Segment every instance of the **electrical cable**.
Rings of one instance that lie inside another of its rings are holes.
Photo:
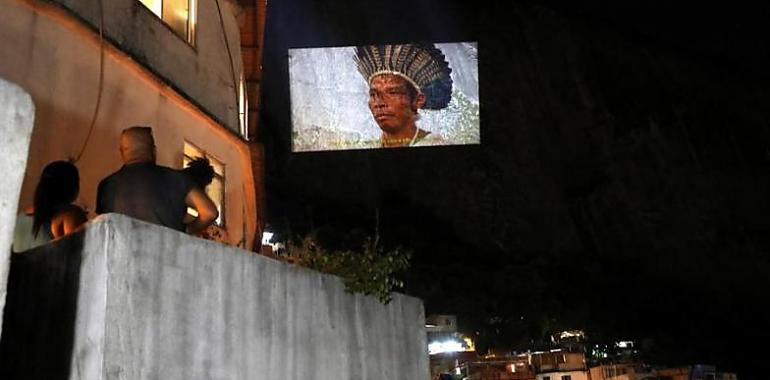
[[[235,102],[236,108],[239,113],[239,89],[238,82],[236,79],[234,63],[231,51],[228,37],[226,31],[221,8],[219,0],[214,0],[217,7],[218,13],[219,18],[228,58],[230,63],[232,80],[233,82],[233,87],[235,98]]]
[[[78,154],[74,159],[74,163],[77,163],[81,158],[87,146],[92,134],[99,113],[103,89],[104,71],[104,38],[103,34],[104,24],[103,0],[98,0],[99,8],[99,41],[100,39],[99,48],[100,52],[99,69],[98,89],[96,102],[89,127],[88,133]]]

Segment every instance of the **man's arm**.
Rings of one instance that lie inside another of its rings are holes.
[[[219,214],[214,204],[203,191],[196,187],[193,187],[188,193],[185,198],[186,205],[198,211],[198,217],[188,224],[187,225],[187,231],[191,234],[196,234],[202,231],[216,220]]]

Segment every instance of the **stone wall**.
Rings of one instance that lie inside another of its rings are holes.
[[[83,232],[14,257],[9,285],[9,304],[5,326],[13,332],[5,335],[0,344],[0,377],[25,374],[25,378],[114,379],[428,379],[428,360],[422,301],[395,293],[392,303],[383,306],[373,298],[346,293],[340,279],[110,213],[95,220]]]

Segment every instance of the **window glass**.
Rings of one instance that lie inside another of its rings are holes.
[[[188,0],[162,0],[163,10],[162,18],[177,34],[186,38],[187,37],[189,13]]]
[[[245,80],[243,75],[241,75],[239,83],[239,114],[240,132],[242,137],[248,139],[248,106],[246,86]]]
[[[196,0],[138,0],[167,24],[174,32],[183,38],[189,43],[193,44],[196,18]]]

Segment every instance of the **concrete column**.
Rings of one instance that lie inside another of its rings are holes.
[[[2,186],[0,186],[0,319],[1,321],[5,303],[10,256],[16,215],[20,192],[26,167],[30,139],[34,121],[34,106],[30,95],[17,86],[0,78],[0,137],[0,173],[2,173]]]

